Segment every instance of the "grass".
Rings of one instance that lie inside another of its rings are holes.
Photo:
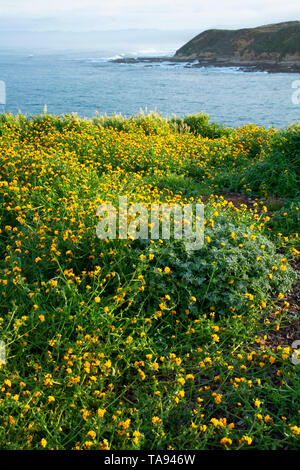
[[[0,338],[6,345],[7,361],[0,368],[0,449],[180,449],[299,449],[299,366],[291,362],[292,342],[297,339],[297,319],[292,315],[289,295],[296,281],[295,263],[299,255],[299,124],[280,131],[251,125],[231,130],[210,122],[206,115],[167,119],[155,114],[132,116],[97,117],[90,121],[71,116],[27,116],[3,114],[0,118],[0,219],[1,223],[0,242]],[[96,208],[103,202],[116,203],[119,195],[126,195],[130,202],[149,204],[156,202],[205,202],[205,246],[190,255],[180,241],[100,240],[96,237]],[[230,191],[238,191],[249,205],[236,206],[230,201]]]

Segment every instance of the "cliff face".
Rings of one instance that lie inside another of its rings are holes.
[[[236,30],[208,30],[198,35],[178,50],[174,57],[179,59],[196,60],[210,60],[229,61],[239,63],[257,63],[262,62],[279,63],[300,64],[300,21],[291,22],[268,25],[255,28]]]

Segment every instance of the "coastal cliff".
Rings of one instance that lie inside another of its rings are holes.
[[[175,54],[175,59],[192,61],[191,60],[226,63],[231,63],[245,65],[249,65],[270,64],[288,66],[300,65],[300,21],[288,22],[268,25],[255,28],[249,28],[237,30],[220,30],[214,29],[205,31],[198,35],[179,49]]]

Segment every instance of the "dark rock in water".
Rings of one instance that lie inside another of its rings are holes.
[[[178,50],[173,57],[152,57],[124,58],[112,60],[112,62],[126,64],[150,64],[167,62],[171,65],[182,63],[186,67],[236,67],[245,72],[251,72],[264,71],[270,73],[300,73],[300,21],[295,21],[238,30],[208,30],[198,35]]]

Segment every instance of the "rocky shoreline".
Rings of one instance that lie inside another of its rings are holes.
[[[141,57],[133,58],[127,57],[115,59],[112,59],[111,62],[121,64],[145,64],[145,66],[151,66],[156,64],[168,62],[170,65],[183,64],[184,67],[189,68],[218,67],[235,67],[244,72],[257,72],[280,73],[296,73],[300,74],[300,63],[298,64],[287,62],[281,62],[267,61],[263,62],[257,61],[245,62],[247,61],[231,61],[227,59],[202,59],[190,60],[187,58],[180,58],[172,56],[174,57]]]

